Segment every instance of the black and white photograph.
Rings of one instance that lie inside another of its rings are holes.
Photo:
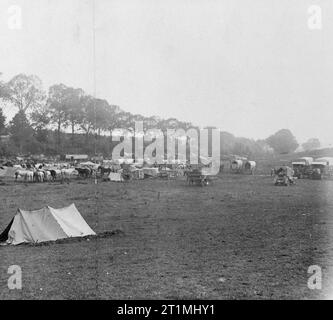
[[[0,300],[118,300],[110,312],[115,316],[135,319],[191,316],[202,319],[213,319],[218,313],[218,300],[332,300],[333,294],[333,1],[327,0],[0,0]]]

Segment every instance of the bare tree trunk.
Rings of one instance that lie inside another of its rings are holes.
[[[74,145],[74,141],[75,129],[75,125],[73,121],[72,124],[72,148]]]
[[[58,154],[60,151],[60,145],[61,139],[60,134],[61,126],[61,122],[59,118],[58,123],[58,130],[57,128],[58,132],[58,138],[57,144]]]

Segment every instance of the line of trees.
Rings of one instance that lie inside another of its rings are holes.
[[[10,141],[5,147],[2,143],[1,155],[36,153],[52,154],[73,153],[85,153],[92,154],[96,153],[111,154],[110,140],[107,140],[107,136],[111,136],[113,130],[119,128],[133,130],[135,125],[135,121],[143,121],[145,130],[152,128],[182,128],[186,130],[193,126],[188,122],[183,122],[174,118],[164,119],[154,116],[148,117],[123,111],[120,107],[110,104],[106,100],[93,97],[79,88],[74,88],[61,84],[52,85],[46,93],[43,89],[42,82],[37,76],[21,74],[14,76],[9,82],[0,82],[0,97],[2,104],[8,107],[15,108],[16,113],[12,120],[6,125],[6,120],[2,109],[0,107],[0,135],[10,134]]]
[[[97,154],[110,155],[115,144],[111,141],[110,137],[113,131],[118,128],[133,130],[135,125],[135,121],[143,121],[145,130],[158,128],[164,131],[168,129],[183,129],[196,128],[191,123],[180,121],[174,118],[164,119],[154,116],[148,117],[123,111],[119,106],[110,104],[106,100],[94,97],[86,93],[81,88],[74,88],[61,84],[52,85],[46,92],[43,88],[42,81],[35,75],[18,74],[7,82],[0,81],[0,103],[8,108],[14,108],[16,113],[10,122],[6,124],[6,118],[0,105],[0,135],[9,135],[9,141],[0,143],[0,156],[7,156],[21,154],[39,154],[52,155],[68,153],[85,153],[91,155]],[[262,156],[268,153],[287,153],[294,152],[298,146],[296,139],[289,130],[283,129],[264,140],[256,140],[236,137],[227,132],[221,132],[221,143],[220,147],[222,155],[237,154],[252,157]],[[320,145],[319,139],[311,139],[303,146],[308,148]]]

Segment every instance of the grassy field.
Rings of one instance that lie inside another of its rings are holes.
[[[333,244],[332,240],[333,220],[333,181],[300,180],[296,186],[284,187],[274,187],[271,177],[224,174],[207,187],[188,186],[184,180],[164,181],[155,179],[125,183],[100,182],[96,185],[91,181],[75,181],[69,184],[42,184],[6,183],[0,186],[0,230],[4,229],[18,208],[27,209],[37,209],[46,205],[61,207],[74,203],[88,223],[97,233],[115,232],[98,237],[78,241],[74,239],[38,246],[28,245],[0,247],[0,299],[207,299],[284,299],[308,299],[329,298],[333,292]],[[20,265],[23,273],[23,290],[9,290],[7,286],[8,275],[7,270],[10,265]],[[323,273],[322,290],[311,290],[307,287],[308,269],[312,264],[321,266]]]

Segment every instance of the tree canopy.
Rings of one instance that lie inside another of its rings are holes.
[[[52,85],[48,89],[47,93],[44,92],[42,82],[36,75],[18,74],[7,82],[0,81],[0,99],[16,109],[17,113],[6,128],[4,114],[0,108],[0,132],[8,131],[11,136],[12,144],[16,149],[11,153],[20,152],[38,152],[55,154],[66,153],[75,153],[82,152],[92,154],[96,152],[111,155],[113,145],[108,137],[116,129],[134,130],[136,121],[143,121],[143,131],[151,129],[160,129],[163,133],[170,129],[182,129],[186,131],[191,128],[198,129],[189,122],[179,120],[173,117],[165,119],[153,115],[145,116],[124,111],[118,105],[110,104],[107,100],[89,95],[80,88],[73,88],[61,83]],[[220,132],[220,149],[222,155],[237,154],[250,157],[271,152],[272,147],[276,153],[287,153],[295,151],[298,145],[296,139],[288,129],[282,129],[265,140],[256,140],[236,137],[227,132]],[[317,146],[319,141],[309,140],[305,146],[307,148]]]
[[[20,111],[26,112],[27,111],[40,106],[45,98],[44,92],[42,88],[42,83],[40,79],[34,75],[30,75],[20,74],[15,76],[7,83],[3,87],[4,94],[4,98],[9,101]]]
[[[4,114],[3,115],[3,111],[0,107],[0,135],[4,133],[6,129],[6,118]]]
[[[293,135],[289,129],[282,129],[277,132],[266,139],[266,141],[270,147],[272,147],[276,153],[283,154],[294,152],[298,146],[296,139]]]
[[[315,138],[311,138],[306,141],[306,142],[302,144],[302,149],[303,147],[304,151],[308,151],[320,148],[321,144],[319,140],[320,139]]]

